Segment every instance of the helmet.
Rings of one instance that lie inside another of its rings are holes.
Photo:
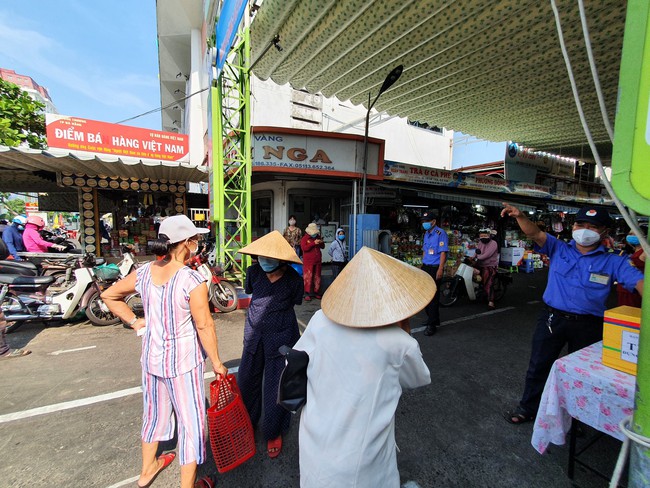
[[[20,225],[24,225],[25,224],[27,220],[26,217],[20,215],[15,217],[14,217],[12,221],[14,223],[16,223]]]
[[[45,226],[45,222],[44,221],[41,217],[37,216],[31,216],[27,217],[26,222],[28,224],[32,224],[38,227],[39,229],[44,227]]]

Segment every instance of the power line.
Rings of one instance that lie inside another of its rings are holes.
[[[121,124],[125,122],[133,120],[147,115],[161,111],[171,107],[176,104],[184,101],[188,99],[209,89],[211,87],[207,87],[182,98],[174,101],[169,104],[140,114],[114,123],[117,124]]]

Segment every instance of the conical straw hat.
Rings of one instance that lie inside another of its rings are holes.
[[[302,264],[294,249],[286,240],[279,231],[274,230],[241,249],[239,253],[278,259],[282,261],[297,263]]]
[[[380,252],[363,246],[329,287],[322,298],[321,307],[326,316],[331,320],[342,325],[358,328],[369,328],[392,324],[414,315],[425,307],[432,299],[436,291],[435,281],[425,272]]]

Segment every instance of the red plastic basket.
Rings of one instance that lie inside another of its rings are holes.
[[[210,400],[211,406],[208,410],[208,426],[211,446],[218,473],[223,473],[233,469],[252,457],[255,453],[256,449],[253,430],[249,415],[244,404],[234,375],[228,374],[225,378],[220,376],[210,384]]]

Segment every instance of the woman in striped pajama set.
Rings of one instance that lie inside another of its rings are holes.
[[[189,218],[183,215],[166,218],[159,228],[159,239],[150,247],[156,255],[166,255],[166,260],[147,263],[104,292],[102,297],[109,309],[135,330],[144,329],[141,358],[143,390],[142,469],[138,483],[139,488],[150,486],[159,473],[176,458],[173,452],[156,457],[159,441],[169,440],[174,436],[175,418],[178,424],[178,444],[181,467],[181,488],[211,488],[215,484],[209,476],[196,481],[197,465],[205,461],[205,420],[204,359],[206,355],[210,358],[215,373],[225,375],[227,370],[219,359],[217,340],[214,323],[208,304],[208,290],[203,277],[183,264],[198,248],[198,235],[209,230],[196,228]],[[136,291],[141,294],[146,319],[138,319],[124,302],[123,298]]]

